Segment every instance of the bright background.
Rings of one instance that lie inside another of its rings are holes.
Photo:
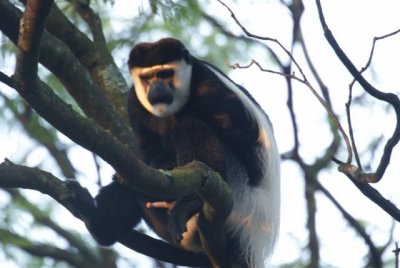
[[[338,42],[357,67],[363,67],[369,56],[373,37],[387,34],[400,28],[400,5],[398,0],[373,1],[357,0],[337,0],[322,2],[327,22]],[[282,165],[282,222],[280,238],[271,263],[277,266],[307,258],[306,244],[308,240],[304,194],[304,178],[296,164],[285,160]],[[327,267],[362,267],[367,250],[366,246],[348,225],[340,214],[324,196],[317,194],[317,229],[320,241],[322,259]],[[335,112],[339,114],[342,125],[346,128],[345,105],[348,94],[348,87],[352,79],[325,40],[320,26],[314,1],[304,0],[305,10],[301,23],[304,37],[313,63],[329,88]],[[234,80],[248,89],[269,115],[273,123],[280,153],[288,152],[293,146],[293,133],[286,104],[287,92],[285,81],[281,76],[260,72],[256,67],[245,70],[235,70],[228,73]],[[334,165],[320,175],[319,180],[347,210],[352,216],[364,223],[376,245],[383,245],[388,241],[393,221],[388,215],[362,195],[345,176],[338,172]],[[300,152],[305,161],[311,163],[329,144],[331,137],[324,109],[305,86],[294,82],[294,105],[298,122],[300,142]],[[291,45],[291,16],[279,1],[266,1],[225,1],[233,10],[243,25],[253,33],[278,39],[289,50]],[[364,74],[378,89],[398,94],[400,89],[400,34],[377,43],[372,68]],[[386,138],[392,134],[394,123],[393,111],[369,98],[369,104],[363,107],[357,106],[353,109],[353,122],[359,148],[365,149],[374,137],[382,135]],[[38,148],[22,134],[18,126],[9,127],[0,124],[0,158],[19,159],[20,153],[30,147],[31,153],[24,163],[29,166],[38,166],[57,175],[58,171],[53,169],[53,161],[46,161],[47,153],[44,149]],[[400,207],[399,150],[396,146],[391,163],[382,181],[374,187],[395,204]],[[93,179],[97,177],[92,154],[74,146],[69,152],[75,166],[81,173],[81,182],[95,194],[97,188]],[[148,1],[116,1],[112,8],[111,25],[114,32],[122,31],[125,25],[123,20],[138,16],[139,7],[145,7]],[[208,1],[208,12],[234,32],[241,33],[225,8],[215,1]],[[231,63],[247,64],[252,58],[257,60],[267,69],[277,69],[261,47],[247,51],[243,51],[243,59]],[[85,233],[84,225],[60,208],[58,216],[71,227]],[[295,46],[294,56],[313,85],[317,87],[300,51]],[[126,51],[119,51],[113,56],[127,77]],[[205,25],[200,25],[189,46],[202,47],[195,35],[205,35],[211,30]],[[12,73],[14,64],[12,57],[5,57],[0,66],[3,72]],[[143,259],[138,267],[149,267],[149,262],[141,257],[133,257],[133,253],[116,246],[126,257]],[[0,267],[19,267],[3,255],[0,251]],[[101,172],[103,178],[110,178],[113,172],[106,164],[102,163]],[[14,92],[0,83],[0,92],[14,97]],[[44,199],[40,193],[29,192],[30,199],[38,201]],[[400,231],[396,222],[393,234],[394,240],[399,241]],[[152,41],[164,36],[161,31],[147,36]],[[285,60],[285,54],[276,46],[272,45],[275,52]],[[381,153],[381,147],[371,166],[375,168]],[[336,158],[345,159],[346,155],[344,147]],[[7,197],[0,194],[0,203],[8,202]],[[385,254],[385,259],[392,259],[392,255],[389,249]],[[19,228],[29,228],[22,218]],[[356,86],[354,95],[360,95],[362,90]],[[201,56],[202,50],[195,50],[194,54]],[[49,240],[54,239],[50,234],[44,234]],[[224,63],[213,63],[222,68]],[[365,160],[370,156],[364,150]],[[122,260],[121,267],[125,265]]]

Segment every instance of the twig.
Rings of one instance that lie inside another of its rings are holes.
[[[309,67],[312,74],[316,80],[322,93],[322,95],[328,106],[332,109],[332,106],[328,88],[323,81],[314,65],[308,52],[308,50],[306,44],[305,44],[302,32],[300,27],[299,32],[300,38],[299,36],[300,41],[299,41],[302,47],[306,62]]]
[[[395,248],[392,252],[394,253],[395,257],[395,268],[398,268],[399,266],[399,259],[400,249],[397,242],[395,244]]]
[[[104,35],[100,17],[93,10],[90,6],[90,1],[82,0],[69,0],[70,3],[73,4],[76,10],[89,27],[92,33],[94,42],[97,44],[95,45],[100,45],[104,48],[106,48],[106,39]]]
[[[237,63],[229,66],[233,68],[237,68],[244,69],[251,67],[252,65],[256,65],[261,71],[274,74],[280,75],[297,81],[307,86],[312,93],[317,99],[320,103],[325,109],[344,139],[347,148],[348,156],[346,163],[351,163],[352,159],[352,150],[351,145],[349,139],[347,135],[336,116],[330,107],[330,106],[318,93],[309,82],[306,78],[300,78],[293,74],[288,74],[263,68],[259,62],[253,60],[247,65],[241,65]]]
[[[346,104],[346,110],[347,118],[349,129],[349,133],[352,144],[355,157],[358,168],[362,171],[362,166],[357,149],[357,147],[355,141],[354,135],[351,118],[351,113],[350,109],[352,101],[352,97],[353,87],[356,81],[355,77],[351,83],[350,82],[349,89],[349,94],[348,101]],[[400,33],[400,29],[387,34],[382,36],[375,37],[373,38],[373,42],[369,56],[369,57],[366,64],[362,69],[361,67],[360,74],[361,74],[369,68],[370,64],[371,64],[377,41],[393,36],[399,33]]]
[[[358,151],[355,141],[352,123],[351,117],[351,113],[350,109],[352,101],[352,98],[353,88],[351,85],[349,88],[348,102],[344,105],[346,106],[347,122],[348,122],[349,134],[352,145],[353,150],[355,157],[356,162],[358,167],[358,169],[362,171],[362,167]]]
[[[384,151],[379,164],[375,172],[376,173],[365,173],[359,170],[358,168],[347,163],[340,166],[340,171],[345,172],[350,172],[349,175],[362,182],[378,182],[383,176],[390,161],[393,148],[396,146],[400,139],[400,101],[397,95],[380,91],[371,85],[360,73],[339,45],[327,25],[324,16],[320,0],[316,0],[317,8],[321,24],[326,38],[332,48],[347,69],[362,87],[368,93],[375,98],[388,103],[391,104],[395,111],[396,119],[396,126],[391,138],[389,138],[384,148]]]
[[[100,187],[102,187],[102,182],[100,170],[100,166],[99,161],[96,154],[92,152],[92,156],[95,167],[96,172],[97,176],[97,185]]]
[[[245,34],[253,38],[266,41],[270,41],[275,43],[287,54],[301,74],[301,78],[297,77],[294,72],[291,74],[287,74],[279,72],[266,69],[261,66],[257,61],[253,60],[246,66],[242,66],[238,64],[232,65],[232,68],[248,68],[255,63],[261,71],[276,74],[281,75],[287,78],[293,79],[302,83],[306,85],[311,91],[328,113],[330,117],[333,121],[344,139],[347,149],[348,155],[346,163],[349,164],[352,160],[352,150],[350,140],[345,132],[336,116],[333,112],[329,105],[317,92],[312,86],[309,82],[307,78],[302,69],[288,49],[287,49],[281,44],[279,40],[273,38],[262,36],[256,35],[249,32],[240,22],[230,7],[226,5],[222,0],[218,0],[230,13],[232,17],[236,23],[242,30]]]
[[[360,73],[362,73],[367,69],[368,69],[372,61],[373,56],[375,49],[376,42],[380,40],[385,39],[389,37],[393,36],[400,33],[400,29],[397,30],[392,32],[388,34],[386,34],[382,36],[374,37],[373,39],[373,43],[372,45],[370,54],[367,62],[365,66],[361,69]]]
[[[259,40],[251,38],[247,36],[243,35],[236,35],[229,31],[220,23],[212,16],[206,13],[202,10],[201,9],[202,15],[205,19],[220,31],[226,36],[237,40],[241,40],[247,43],[254,44],[261,46],[266,49],[271,56],[275,62],[279,67],[283,69],[284,67],[280,60],[279,59],[278,55],[268,46],[264,43]]]
[[[230,13],[235,22],[242,30],[247,36],[257,39],[261,40],[268,41],[275,43],[284,51],[294,64],[300,73],[302,77],[303,80],[307,80],[302,69],[293,56],[290,51],[283,46],[280,41],[274,38],[263,36],[257,35],[250,32],[242,25],[231,8],[222,1],[218,0]]]
[[[317,189],[323,193],[333,204],[341,213],[342,215],[347,221],[362,238],[369,249],[371,257],[370,258],[373,264],[373,267],[377,268],[382,266],[381,254],[379,250],[374,244],[371,238],[367,233],[362,225],[349,213],[344,209],[341,205],[323,185],[317,182]]]

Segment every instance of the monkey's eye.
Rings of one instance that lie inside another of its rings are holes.
[[[147,74],[142,74],[139,76],[142,81],[148,81],[154,77],[154,73],[145,73]]]
[[[175,70],[173,69],[164,69],[162,70],[161,70],[156,73],[156,77],[161,79],[170,78],[174,76]]]

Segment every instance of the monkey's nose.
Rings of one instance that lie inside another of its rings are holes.
[[[148,92],[147,95],[148,100],[151,105],[159,104],[162,103],[167,104],[171,104],[173,100],[173,92],[171,88],[167,85],[164,83],[160,81],[155,81],[150,87]]]

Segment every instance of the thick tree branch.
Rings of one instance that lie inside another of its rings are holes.
[[[132,150],[136,150],[133,136],[130,130],[113,109],[110,103],[100,91],[96,83],[94,83],[87,71],[79,62],[69,48],[61,41],[45,31],[43,37],[40,49],[40,62],[53,73],[57,76],[87,116],[93,119],[105,129],[110,130],[112,134],[125,144],[127,144]],[[6,0],[0,0],[0,29],[10,40],[16,44],[18,39],[18,34],[19,20],[21,16],[21,12]],[[15,87],[9,84],[9,86]]]
[[[21,31],[22,36],[19,40],[20,53],[18,55],[16,71],[16,81],[18,91],[42,117],[66,135],[79,144],[83,145],[86,149],[93,150],[98,145],[106,150],[98,154],[105,159],[110,159],[106,146],[100,144],[106,140],[109,145],[118,143],[110,135],[79,115],[72,111],[71,108],[55,95],[45,84],[38,81],[36,75],[39,50],[39,43],[42,31],[43,32],[44,22],[39,20],[37,24],[42,27],[41,31],[37,30],[32,40],[28,38],[31,34],[32,28],[34,30],[36,21],[29,22],[28,20]],[[23,19],[23,21],[30,19],[30,16],[34,17],[31,13],[35,11],[30,8],[30,2],[27,3],[26,12],[27,19]],[[135,159],[131,152],[126,152],[130,157],[126,159]],[[120,144],[113,146],[123,147],[122,151],[127,151],[125,147]],[[114,160],[110,162],[115,165],[116,161]],[[115,152],[111,155],[120,155]],[[96,142],[97,138],[102,142]],[[125,167],[130,166],[126,162]],[[41,19],[46,16],[40,16]],[[124,167],[122,172],[126,171]]]
[[[38,68],[37,61],[38,63],[40,49],[39,49],[45,24],[47,19],[47,15],[53,3],[51,0],[39,0],[37,1],[28,1],[25,10],[24,14],[20,21],[18,44],[19,52],[19,56],[17,60],[16,74],[23,74],[25,75],[24,79],[19,79],[19,87],[23,90],[27,89],[26,83],[31,84],[36,84],[36,76]]]
[[[41,26],[42,30],[36,29],[38,38],[33,39],[28,36],[23,37],[24,43],[19,43],[20,51],[18,58],[16,72],[16,82],[18,91],[40,115],[70,138],[86,148],[95,152],[114,167],[125,178],[135,178],[135,180],[123,180],[122,182],[144,193],[164,198],[178,197],[196,191],[204,198],[208,198],[199,216],[214,224],[218,230],[223,224],[232,207],[232,199],[229,189],[226,184],[217,174],[212,172],[202,164],[194,163],[189,167],[180,168],[164,173],[149,168],[136,159],[134,155],[110,135],[92,123],[74,112],[43,83],[38,80],[36,76],[40,37],[43,30],[42,24],[33,21],[29,26],[28,30],[32,30],[37,25]],[[209,236],[208,225],[201,226],[206,241],[212,241],[213,237]],[[28,2],[26,11],[23,17],[32,15],[29,8],[30,2]],[[212,249],[211,253],[221,251],[220,246]],[[214,189],[211,194],[207,190],[210,186]],[[223,189],[223,197],[218,191]],[[215,187],[215,183],[220,183],[219,187]],[[217,256],[225,256],[218,252]],[[22,30],[21,35],[26,34]],[[191,166],[200,167],[196,169]],[[214,212],[216,208],[217,213],[209,213]],[[214,179],[210,180],[211,175]]]
[[[74,211],[70,204],[64,201],[63,197],[71,194],[70,189],[67,187],[65,182],[61,181],[51,174],[47,172],[40,170],[36,168],[30,168],[16,165],[6,159],[3,163],[0,164],[0,186],[3,188],[19,188],[36,190],[40,192],[48,195],[54,199],[59,203],[65,207],[70,211]]]
[[[19,53],[19,58],[16,75],[17,79],[18,91],[39,114],[64,134],[83,147],[96,153],[115,168],[125,178],[124,183],[142,192],[164,198],[173,198],[180,197],[191,192],[196,188],[202,195],[202,188],[204,185],[204,179],[208,179],[209,173],[209,169],[204,169],[205,166],[197,163],[191,163],[189,168],[178,168],[169,172],[163,173],[148,167],[138,160],[134,154],[112,137],[105,131],[99,128],[92,122],[84,118],[75,112],[48,88],[46,84],[36,80],[36,74],[31,71],[35,70],[32,58],[28,53],[34,54],[38,52],[34,50],[26,52]],[[30,83],[26,83],[26,78],[34,82]],[[187,185],[190,180],[195,186],[191,185]],[[193,177],[196,179],[188,179],[189,173],[191,178]],[[207,198],[212,198],[212,195],[207,195]],[[219,204],[219,201],[212,204]],[[39,49],[36,45],[35,50]],[[152,178],[150,181],[146,178]]]
[[[219,186],[214,185],[223,181],[220,177],[202,164],[194,162],[182,167],[169,171],[161,172],[148,167],[138,160],[134,154],[112,137],[105,131],[98,127],[91,121],[84,118],[75,112],[66,104],[61,100],[43,83],[39,81],[36,89],[31,84],[29,89],[19,90],[30,104],[38,113],[59,130],[74,141],[87,149],[97,153],[101,157],[115,168],[124,178],[123,183],[141,192],[163,198],[177,198],[191,193],[195,190],[209,202],[213,205],[217,207],[222,204],[221,200],[216,198],[229,195],[229,190],[224,182]],[[209,187],[223,191],[219,194],[215,195],[215,190],[208,192]],[[229,206],[225,207],[230,211]],[[214,176],[211,180],[209,176]]]
[[[210,263],[209,259],[202,254],[196,254],[192,252],[186,251],[182,249],[174,247],[167,243],[163,241],[152,238],[144,234],[139,232],[135,232],[131,231],[122,239],[118,241],[118,242],[131,249],[144,255],[151,256],[161,261],[173,263],[179,265],[188,266],[192,266],[209,267]]]
[[[79,205],[74,202],[70,202],[70,197],[76,194],[72,188],[68,186],[68,182],[62,181],[49,173],[36,168],[32,168],[16,165],[7,160],[0,164],[0,187],[29,189],[36,190],[48,195],[66,208],[73,214],[79,210]],[[188,265],[197,266],[209,263],[203,255],[199,255],[176,248],[160,240],[152,238],[146,235],[132,230],[127,236],[118,242],[138,252],[167,262],[176,263],[180,265]]]
[[[371,185],[360,182],[351,175],[350,174],[346,174],[346,175],[355,185],[359,190],[373,202],[380,207],[391,216],[395,220],[399,222],[400,222],[400,210],[389,200],[385,198],[374,188]]]
[[[4,83],[5,84],[10,87],[14,88],[15,86],[15,84],[12,78],[11,78],[7,75],[4,73],[0,71],[0,82]]]
[[[114,105],[114,107],[118,112],[118,114],[128,122],[126,107],[126,92],[128,86],[115,63],[111,54],[105,45],[100,41],[92,41],[84,34],[72,23],[68,19],[57,6],[54,6],[49,15],[49,23],[47,27],[49,32],[64,42],[83,66],[89,71],[90,75],[102,91]],[[96,26],[95,32],[101,31],[101,24]],[[95,35],[100,35],[100,32]]]
[[[126,90],[128,87],[104,41],[104,35],[102,31],[101,21],[97,19],[97,15],[92,11],[88,5],[79,0],[75,0],[76,5],[83,15],[84,20],[89,24],[95,38],[94,42],[92,41],[73,24],[68,19],[58,7],[54,5],[49,15],[47,29],[52,34],[64,42],[74,54],[80,62],[89,72],[94,81],[96,82],[100,89],[114,104],[114,108],[118,113],[120,117],[124,118],[126,123],[128,122],[126,107]]]

